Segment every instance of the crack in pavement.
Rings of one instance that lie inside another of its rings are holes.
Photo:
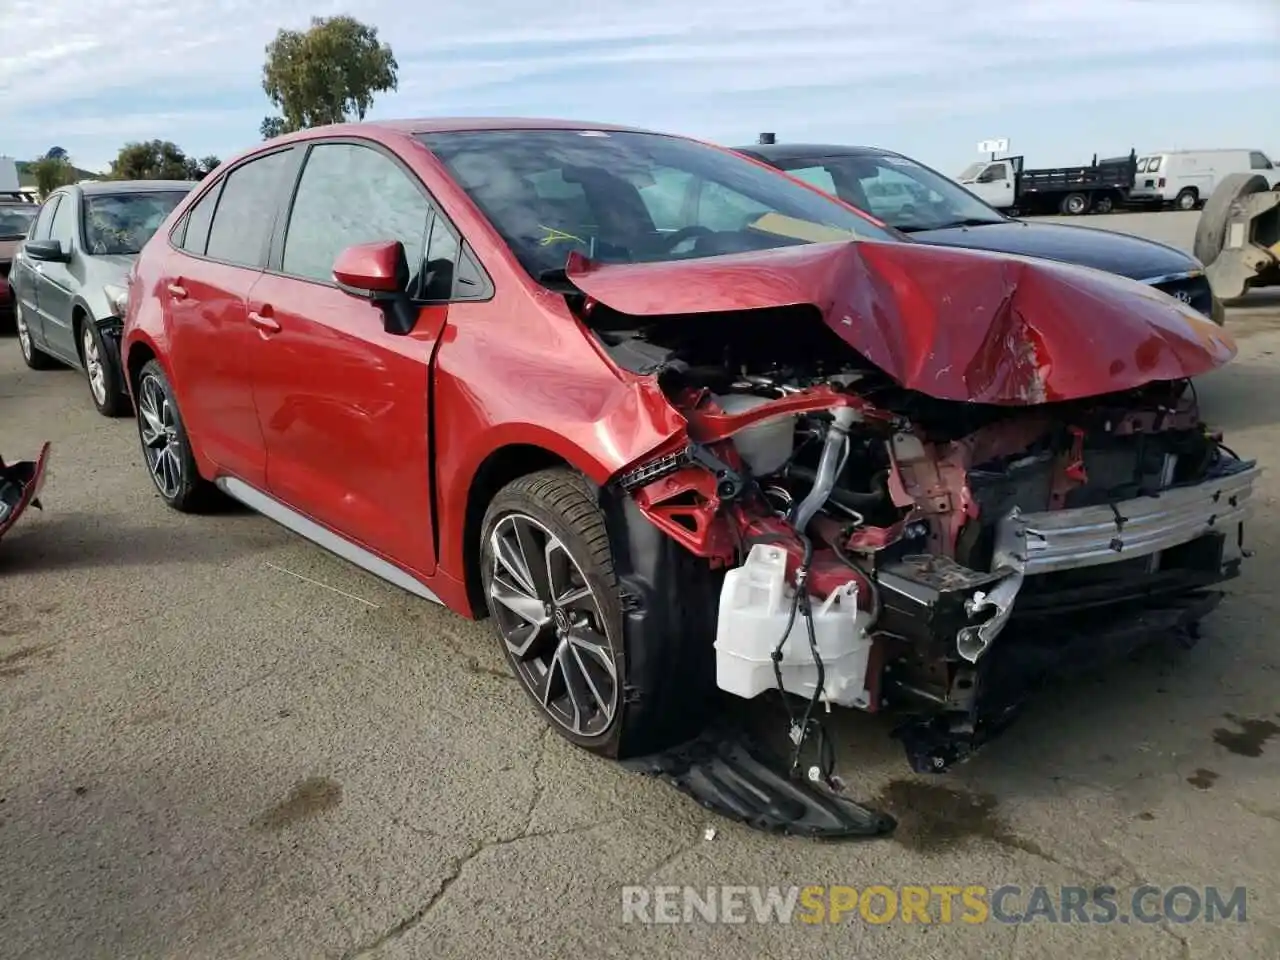
[[[479,842],[451,863],[437,891],[422,906],[367,944],[343,954],[342,960],[355,960],[369,955],[418,926],[443,899],[456,880],[461,876],[468,864],[485,852],[509,846],[523,841],[551,836],[570,836],[625,822],[625,816],[589,824],[574,828],[533,831],[532,824],[547,787],[542,777],[542,767],[549,753],[548,746],[556,732],[548,725],[540,738],[538,752],[531,769],[533,791],[520,830],[512,835]],[[412,831],[430,836],[437,836],[421,828],[405,823]]]
[[[516,844],[522,841],[554,836],[571,836],[585,833],[626,822],[625,816],[565,830],[551,830],[521,833],[517,835],[480,842],[452,862],[437,891],[419,908],[373,940],[342,955],[342,960],[353,960],[368,956],[412,930],[424,921],[431,912],[444,898],[449,889],[461,876],[467,866],[483,853]]]

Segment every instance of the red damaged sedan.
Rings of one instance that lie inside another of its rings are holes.
[[[205,179],[143,251],[131,280],[123,346],[145,460],[159,494],[176,510],[199,511],[220,490],[382,578],[469,617],[489,617],[514,673],[555,729],[582,747],[615,758],[654,754],[699,733],[721,690],[745,698],[780,691],[798,756],[826,704],[902,715],[898,732],[916,769],[943,769],[1004,725],[1037,682],[1163,636],[1190,640],[1243,558],[1243,523],[1258,467],[1234,454],[1200,419],[1191,380],[1235,356],[1231,336],[1176,300],[1137,282],[1066,264],[913,243],[822,193],[732,152],[672,135],[557,122],[442,120],[320,127],[258,145]]]

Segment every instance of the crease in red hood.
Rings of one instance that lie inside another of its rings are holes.
[[[1058,262],[921,244],[855,241],[805,244],[752,253],[655,263],[602,264],[573,253],[566,266],[567,278],[586,295],[620,313],[638,317],[722,312],[812,304],[842,339],[903,386],[939,399],[1009,405],[1025,405],[1087,397],[1203,374],[1230,361],[1238,350],[1232,337],[1192,308],[1142,283],[1092,269]]]

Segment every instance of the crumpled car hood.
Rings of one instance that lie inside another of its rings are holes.
[[[806,304],[814,306],[845,341],[901,385],[939,399],[1007,405],[1025,405],[1087,397],[1203,374],[1232,360],[1237,349],[1233,338],[1188,306],[1144,284],[1085,267],[1009,255],[915,244],[844,241],[806,244],[758,252],[656,263],[600,264],[573,253],[566,266],[567,278],[583,293],[617,312],[638,317],[735,311]]]

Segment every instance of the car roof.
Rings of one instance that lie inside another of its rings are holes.
[[[82,192],[87,196],[112,195],[128,193],[169,192],[177,190],[187,191],[196,186],[198,181],[162,180],[136,180],[134,181],[95,181],[78,184]]]
[[[448,117],[444,118],[417,118],[364,121],[313,127],[283,135],[266,142],[271,145],[332,136],[353,135],[372,136],[376,138],[380,135],[416,135],[437,133],[515,130],[594,130],[618,132],[653,133],[644,129],[613,124],[546,118],[494,117]],[[264,145],[258,145],[251,152],[259,152]]]
[[[785,143],[781,144],[756,144],[731,148],[737,151],[750,154],[769,161],[814,158],[879,155],[898,156],[891,151],[867,146],[799,143]]]

